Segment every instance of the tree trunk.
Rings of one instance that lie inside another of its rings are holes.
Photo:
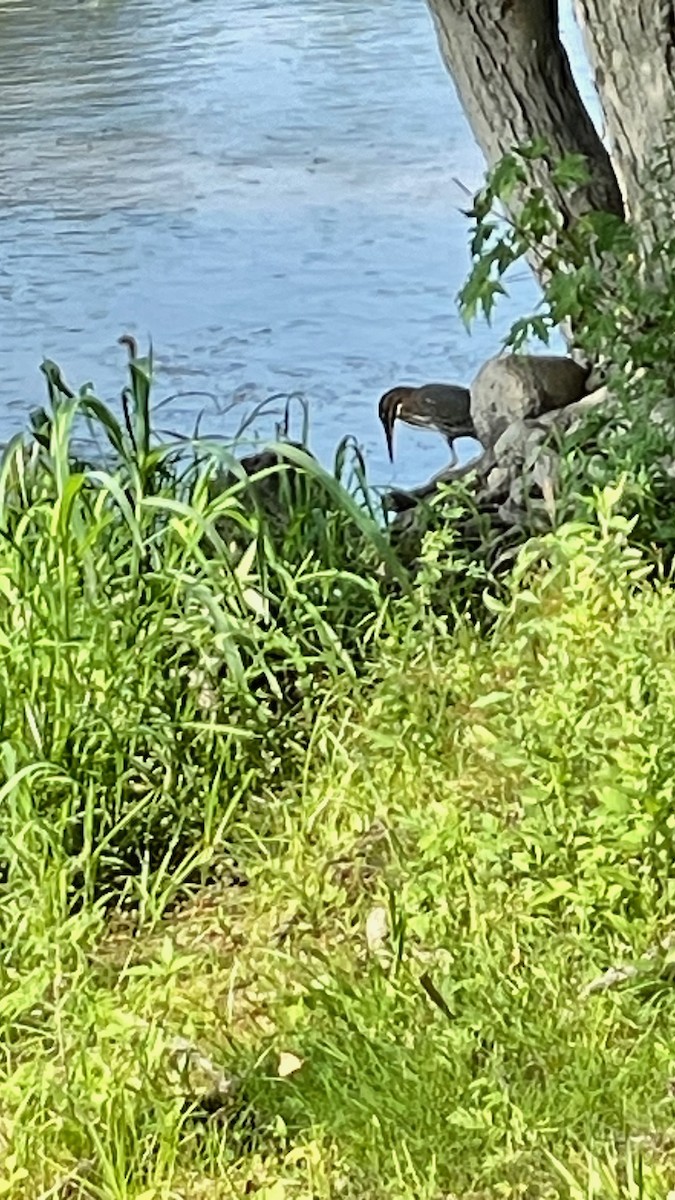
[[[672,122],[675,111],[675,5],[672,0],[574,0],[589,59],[595,75],[611,146],[612,158],[629,214],[639,221],[644,215],[641,210],[645,183],[656,166],[665,159],[671,175],[673,170],[673,137]],[[647,222],[652,223],[654,214],[647,214]]]
[[[609,157],[578,92],[559,33],[557,0],[427,0],[435,25],[442,57],[455,83],[458,95],[475,137],[490,167],[515,146],[541,137],[548,142],[555,157],[575,152],[587,157],[591,173],[590,185],[562,196],[545,177],[539,175],[535,181],[545,187],[556,210],[561,211],[568,222],[591,208],[624,215],[620,189]],[[605,3],[610,7],[621,7],[621,0],[580,0],[589,5]],[[640,0],[644,5],[657,4],[660,0]]]

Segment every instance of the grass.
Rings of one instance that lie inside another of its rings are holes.
[[[488,1197],[659,1200],[674,1186],[673,768],[675,593],[632,544],[618,486],[595,496],[595,518],[528,544],[498,595],[478,568],[468,571],[447,529],[428,533],[413,588],[367,502],[359,462],[350,486],[284,444],[251,484],[230,457],[156,444],[149,424],[152,365],[132,348],[131,384],[122,421],[88,392],[74,396],[50,364],[51,405],[34,440],[18,440],[6,453],[0,491],[0,1045],[0,1197],[109,1200],[202,1200],[253,1195],[263,1200],[477,1200]],[[78,462],[72,433],[87,412],[110,443],[106,465]],[[492,622],[478,624],[463,596],[482,588]]]

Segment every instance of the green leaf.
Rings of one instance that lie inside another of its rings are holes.
[[[495,706],[511,698],[511,693],[504,691],[493,691],[479,697],[471,702],[471,709],[483,709]]]
[[[551,179],[557,185],[565,188],[569,188],[575,185],[582,186],[590,182],[590,174],[586,157],[580,154],[567,154],[555,164],[551,173]]]

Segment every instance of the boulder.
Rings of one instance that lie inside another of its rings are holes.
[[[563,356],[510,355],[493,357],[481,367],[471,386],[471,412],[477,435],[484,447],[494,447],[507,428],[514,422],[538,417],[542,414],[563,408],[580,400],[592,387],[591,370],[581,366],[571,358]]]

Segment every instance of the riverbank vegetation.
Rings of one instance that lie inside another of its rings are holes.
[[[51,403],[6,452],[0,482],[1,723],[0,1196],[148,1200],[257,1196],[262,1200],[478,1197],[663,1197],[673,1185],[673,768],[675,597],[662,556],[636,528],[626,496],[649,493],[649,480],[627,471],[585,492],[563,525],[526,543],[509,575],[496,580],[456,542],[452,519],[467,502],[458,488],[439,501],[415,563],[405,565],[391,546],[356,459],[343,452],[334,476],[293,446],[280,447],[251,479],[220,446],[161,445],[151,426],[152,364],[131,347],[130,380],[120,418],[87,390],[75,396],[52,363],[44,365]],[[86,416],[98,447],[93,466],[75,436]]]

